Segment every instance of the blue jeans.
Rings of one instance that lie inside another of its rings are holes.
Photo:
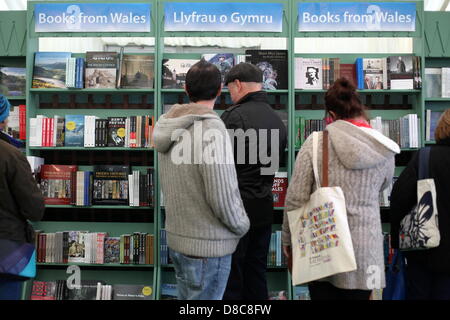
[[[227,283],[231,267],[231,254],[222,257],[212,258],[193,258],[171,250],[169,252],[175,268],[178,290],[178,298],[181,300],[221,300],[223,296]]]
[[[0,300],[20,300],[21,298],[22,281],[17,281],[4,279],[0,279]]]

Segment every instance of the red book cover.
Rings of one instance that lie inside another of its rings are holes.
[[[54,118],[50,118],[49,121],[49,147],[53,147],[54,145]]]
[[[41,181],[40,188],[45,200],[45,203],[49,205],[70,205],[71,201],[71,196],[72,172],[77,172],[77,166],[59,165],[41,165]]]
[[[39,234],[38,236],[38,240],[37,255],[37,262],[40,263],[42,262],[42,240],[43,234]]]
[[[31,296],[31,300],[56,300],[55,296],[56,290],[56,282],[34,281],[33,280],[33,284]]]
[[[273,203],[274,207],[284,207],[285,203],[285,199],[287,191],[288,183],[287,172],[277,172],[275,175],[272,189],[273,199]]]
[[[26,140],[26,106],[24,105],[19,105],[19,139],[24,140]]]
[[[42,147],[46,147],[47,146],[46,143],[46,118],[43,118],[42,121]]]
[[[356,65],[354,64],[340,64],[340,77],[342,77],[346,78],[352,82],[354,86],[358,87],[357,86],[358,82],[357,83]]]

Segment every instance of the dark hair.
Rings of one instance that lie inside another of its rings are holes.
[[[362,104],[358,94],[356,91],[356,87],[346,78],[340,78],[334,82],[334,83],[327,92],[325,96],[325,107],[328,114],[331,111],[333,111],[338,119],[350,119],[362,116],[367,119],[366,110],[365,106]]]
[[[236,65],[229,70],[225,77],[224,83],[225,85],[236,80],[240,80],[242,82],[250,82],[263,83],[263,74],[262,70],[258,67],[252,64],[248,63],[243,63],[243,62]]]
[[[186,88],[190,101],[195,102],[206,100],[206,101],[214,99],[217,95],[221,87],[221,83],[222,79],[221,74],[219,70],[215,65],[205,61],[206,60],[202,59],[191,67],[187,72],[185,82]]]

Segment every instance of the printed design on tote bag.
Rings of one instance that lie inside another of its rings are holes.
[[[426,245],[430,237],[425,234],[426,228],[426,224],[433,216],[433,200],[431,191],[426,191],[423,195],[418,204],[413,210],[412,214],[407,215],[403,221],[402,221],[400,234],[401,248],[426,248]]]
[[[317,254],[329,248],[339,247],[339,238],[336,232],[336,222],[334,214],[335,210],[332,202],[327,202],[315,208],[301,217],[301,221],[303,228],[309,227],[310,231],[310,237],[309,235],[311,250],[312,254]],[[306,257],[306,246],[308,244],[304,235],[300,233],[299,241],[301,257]]]

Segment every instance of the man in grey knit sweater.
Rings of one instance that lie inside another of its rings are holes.
[[[161,116],[155,127],[154,134],[155,146],[158,152],[160,179],[165,201],[167,243],[170,250],[170,256],[175,267],[179,299],[221,300],[225,289],[231,268],[231,255],[235,250],[240,238],[245,235],[249,228],[249,220],[245,211],[239,191],[230,138],[222,121],[213,110],[215,101],[221,90],[221,75],[217,67],[203,60],[191,67],[186,76],[186,88],[191,104],[175,105],[165,114]]]

